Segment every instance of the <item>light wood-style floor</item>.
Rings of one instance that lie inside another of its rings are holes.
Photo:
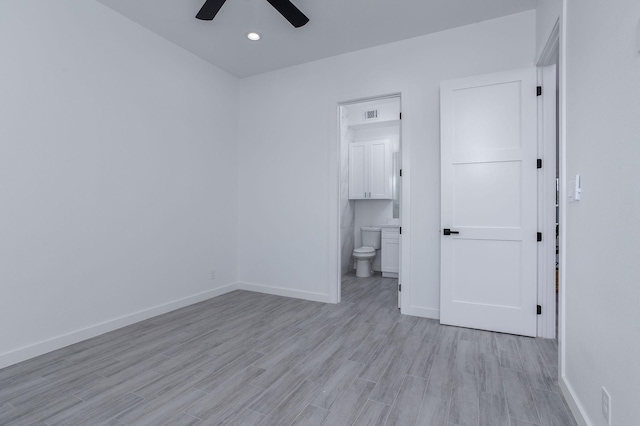
[[[488,425],[492,426],[575,425],[557,387],[557,351],[556,342],[439,325],[437,321],[400,315],[396,305],[396,280],[377,277],[369,279],[344,278],[342,304],[332,305],[242,291],[237,291],[85,341],[16,365],[0,370],[0,425],[279,425]]]

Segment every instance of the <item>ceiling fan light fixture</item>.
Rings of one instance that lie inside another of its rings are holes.
[[[250,32],[247,34],[247,38],[252,41],[256,41],[260,40],[261,37],[259,33],[255,32]]]
[[[296,6],[292,4],[290,0],[267,0],[280,14],[296,28],[300,28],[309,22],[309,18],[304,15]],[[196,16],[197,19],[209,21],[213,20],[216,15],[225,3],[227,0],[206,0],[202,7]]]

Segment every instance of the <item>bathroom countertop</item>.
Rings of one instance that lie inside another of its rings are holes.
[[[383,224],[381,225],[376,225],[377,227],[384,228],[398,228],[401,226],[398,224]]]

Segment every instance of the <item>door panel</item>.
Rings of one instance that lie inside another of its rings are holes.
[[[375,199],[392,199],[391,188],[391,180],[392,176],[391,169],[391,161],[390,142],[386,140],[380,141],[371,142],[370,146],[371,150],[370,157],[370,172],[369,176],[370,188],[370,198]]]
[[[513,109],[513,105],[518,105],[522,89],[520,81],[505,81],[490,85],[481,85],[451,92],[451,101],[454,114],[452,118],[453,132],[453,152],[459,152],[485,150],[492,150],[521,147],[520,109]]]
[[[399,270],[399,263],[400,255],[399,248],[400,250],[399,237],[394,239],[381,239],[382,249],[382,263],[381,268],[383,272],[389,272],[398,274]]]
[[[511,284],[519,281],[519,272],[521,268],[521,241],[468,239],[453,239],[453,259],[474,259],[474,264],[470,267],[464,264],[453,264],[453,299],[457,302],[493,305],[512,308],[520,306],[521,292],[519,287]],[[487,282],[491,282],[491,286],[482,285]]]
[[[454,167],[453,186],[456,190],[453,195],[454,213],[452,225],[457,228],[461,226],[513,228],[519,228],[521,219],[520,204],[521,175],[520,162],[489,162],[462,164],[458,164]]]
[[[366,148],[364,144],[360,143],[351,143],[349,147],[349,199],[364,199],[367,185],[367,180],[365,162],[366,162],[365,155]]]
[[[532,336],[536,335],[536,275],[537,169],[536,72],[533,68],[447,81],[441,84],[441,225],[459,234],[441,235],[441,323]]]

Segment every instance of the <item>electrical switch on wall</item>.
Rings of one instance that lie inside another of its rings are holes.
[[[580,200],[581,196],[581,187],[580,176],[581,175],[577,174],[574,179],[570,180],[567,187],[567,194],[568,202],[572,203]]]

